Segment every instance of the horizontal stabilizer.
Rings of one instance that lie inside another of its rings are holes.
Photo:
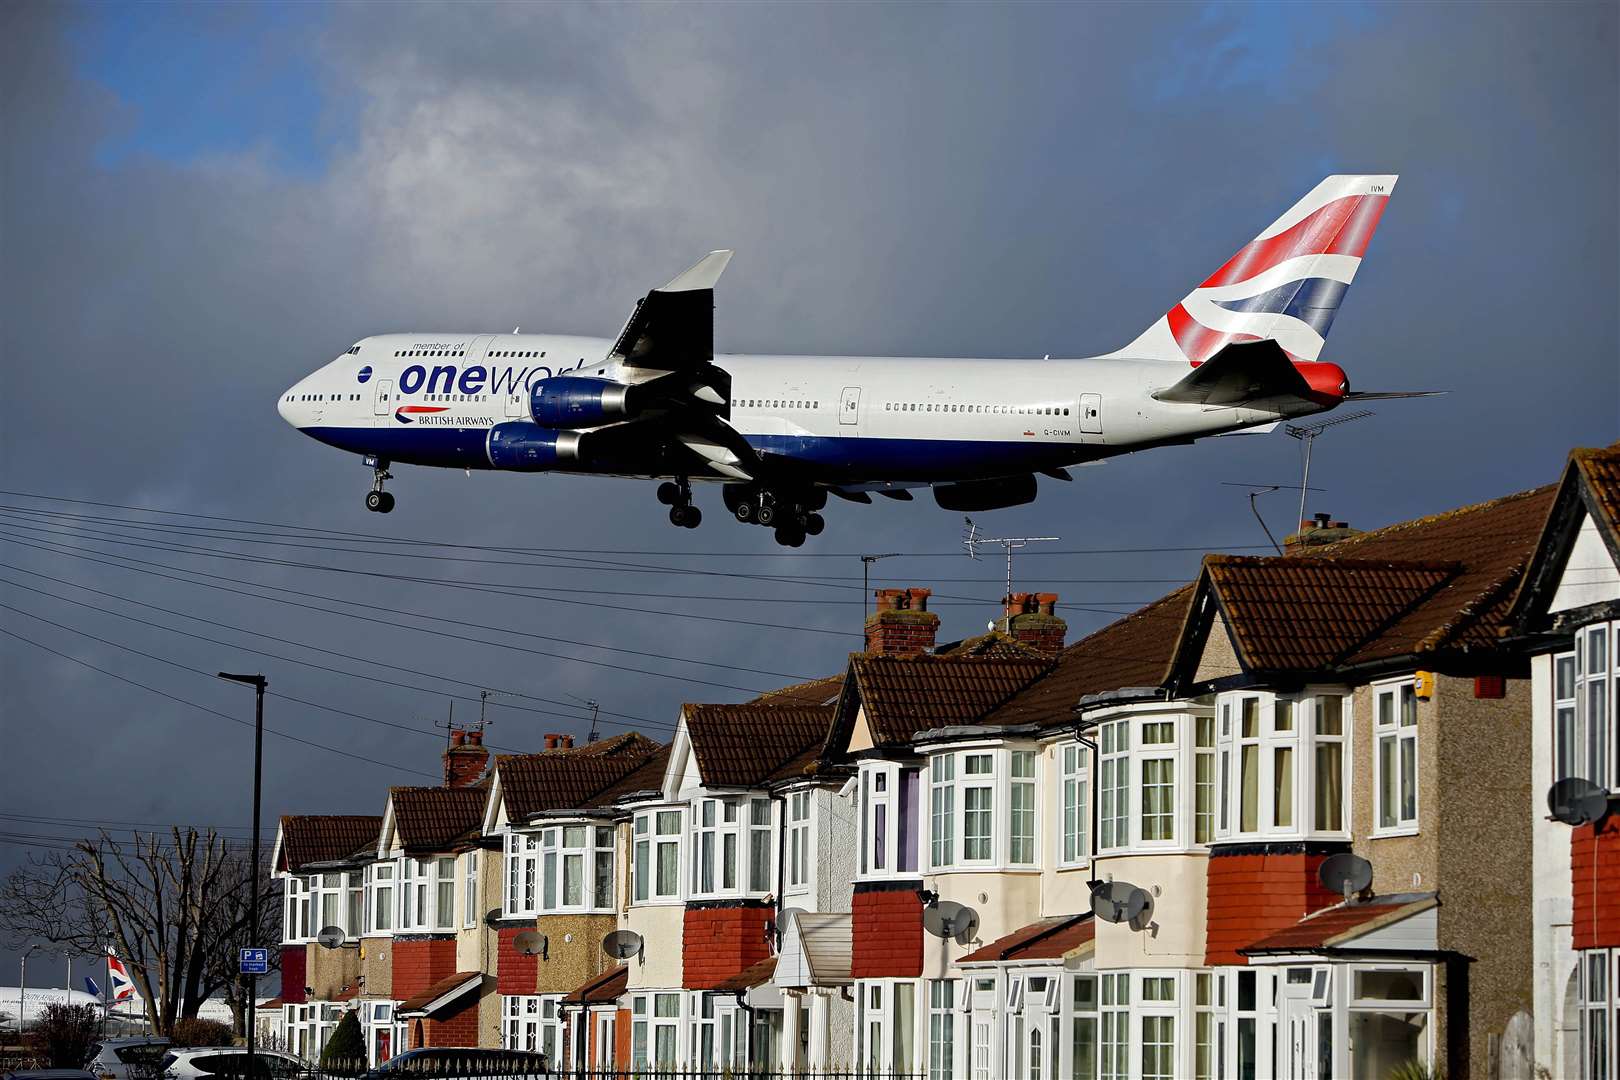
[[[1444,395],[1450,391],[1440,391],[1376,392],[1352,391],[1346,394],[1346,400],[1388,400],[1426,397]]]
[[[1159,401],[1216,406],[1233,406],[1260,399],[1283,397],[1307,398],[1312,388],[1276,341],[1267,339],[1226,345],[1177,383],[1154,394]]]

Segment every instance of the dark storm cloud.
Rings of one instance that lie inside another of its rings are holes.
[[[17,3],[0,12],[5,145],[0,210],[0,332],[7,392],[0,437],[4,487],[332,529],[551,549],[774,550],[766,533],[712,520],[695,534],[669,530],[641,484],[399,471],[400,510],[386,520],[363,514],[364,468],[288,430],[272,408],[280,390],[366,334],[404,328],[524,328],[612,334],[637,296],[715,246],[740,250],[718,293],[719,346],[734,350],[1001,356],[1082,355],[1121,346],[1328,171],[1395,171],[1403,177],[1328,348],[1361,389],[1450,388],[1448,398],[1390,404],[1322,440],[1313,470],[1321,508],[1370,526],[1551,480],[1569,446],[1616,436],[1616,20],[1613,5],[1446,7],[775,7],[347,6],[294,31],[210,25],[211,51],[163,45],[185,29],[186,8],[140,38],[156,68],[185,58],[197,98],[242,86],[236,68],[307,77],[303,116],[280,109],[181,109],[140,85],[100,9]],[[681,702],[742,694],[322,616],[0,543],[0,561],[348,655],[348,662],[197,625],[212,647],[0,585],[0,601],[205,670],[264,667],[286,694],[423,727],[447,714],[444,698],[244,655],[247,644],[392,679],[387,663],[554,698],[595,697],[608,709],[668,724]],[[245,823],[243,730],[10,641],[0,642],[7,742],[31,749],[6,763],[0,810],[81,817]],[[845,636],[779,632],[126,549],[125,553],[332,597],[650,651],[812,676],[838,668],[860,621],[857,592],[465,563],[404,566],[408,573],[605,590],[847,599],[845,606],[599,599],[851,633]],[[1086,470],[1030,507],[984,516],[995,531],[1062,535],[1064,548],[1220,546],[1261,540],[1236,482],[1294,479],[1298,447],[1279,433],[1156,452]],[[421,779],[271,740],[267,810],[379,811],[385,785]],[[1194,554],[1025,559],[1021,580],[1104,579],[1058,585],[1076,632],[1167,587],[1116,580],[1189,576]],[[951,551],[961,520],[924,503],[833,508],[822,551]],[[436,741],[277,701],[271,723],[328,746],[433,772]],[[245,717],[244,694],[3,611],[6,627],[128,676]],[[885,562],[882,572],[955,594],[994,598],[999,565],[952,558]],[[522,640],[524,646],[761,688],[773,678]],[[855,559],[782,558],[706,569],[860,577]],[[491,741],[520,747],[565,722],[500,708]],[[971,633],[994,613],[989,606],[942,606],[948,635]],[[108,608],[117,602],[0,570],[4,576]],[[1267,505],[1274,528],[1293,516],[1291,497]]]

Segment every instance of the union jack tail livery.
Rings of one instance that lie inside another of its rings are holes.
[[[109,1002],[116,1003],[125,1001],[135,997],[135,987],[124,965],[109,948],[107,955],[107,965],[109,988]]]
[[[1231,258],[1130,345],[1111,356],[1202,363],[1228,344],[1272,339],[1296,362],[1316,362],[1342,299],[1357,270],[1398,178],[1394,175],[1330,175]]]

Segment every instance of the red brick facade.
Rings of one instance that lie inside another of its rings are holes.
[[[396,1000],[409,999],[456,972],[456,944],[453,936],[437,938],[396,937],[393,942],[393,957],[391,993]]]
[[[1594,823],[1576,827],[1571,832],[1572,900],[1572,945],[1576,950],[1620,947],[1620,816],[1610,814],[1601,824],[1601,833]]]
[[[522,955],[516,951],[513,942],[519,933],[534,929],[533,925],[502,926],[498,931],[497,962],[497,993],[504,995],[531,995],[535,993],[538,982],[538,967],[539,959],[537,955]]]
[[[684,919],[683,988],[696,990],[709,989],[771,955],[765,929],[771,918],[771,909],[761,906],[705,906],[693,904],[686,907]]]
[[[281,952],[281,999],[286,1004],[304,1004],[308,1000],[305,992],[307,945],[283,945]]]
[[[938,615],[927,611],[927,600],[931,593],[929,589],[914,588],[910,589],[880,589],[875,591],[876,611],[866,619],[866,652],[879,655],[914,656],[931,650],[935,646],[940,619]]]
[[[852,976],[857,979],[874,978],[914,978],[921,976],[923,952],[922,902],[919,883],[906,883],[893,887],[886,884],[875,887],[868,883],[856,885],[852,903]]]
[[[1339,902],[1342,898],[1322,888],[1316,872],[1327,855],[1307,852],[1222,854],[1217,848],[1208,861],[1208,882],[1206,960],[1207,965],[1240,965],[1248,962],[1235,951],[1269,934],[1291,926],[1308,913]]]
[[[478,1015],[479,994],[469,992],[464,999],[465,1003],[459,1010],[445,1013],[438,1017],[426,1017],[423,1022],[424,1045],[436,1047],[478,1047]]]

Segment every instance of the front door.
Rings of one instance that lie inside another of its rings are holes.
[[[599,1071],[608,1071],[615,1063],[615,1038],[614,1034],[615,1014],[609,1010],[595,1014],[596,1029],[594,1061],[589,1066]]]
[[[375,388],[374,409],[374,414],[378,416],[386,416],[390,413],[392,408],[393,388],[394,384],[392,380],[380,380]]]
[[[1307,978],[1304,982],[1284,981],[1279,983],[1279,990],[1282,997],[1279,1020],[1283,1027],[1276,1072],[1280,1080],[1319,1080],[1316,1055],[1317,1039],[1317,1009],[1312,997],[1312,982]],[[1301,969],[1290,969],[1289,975]]]
[[[840,425],[854,425],[858,423],[861,388],[857,387],[845,387],[842,391],[840,400],[839,417]]]
[[[1101,410],[1102,400],[1100,394],[1082,394],[1079,399],[1080,413],[1080,429],[1081,433],[1102,434]]]

